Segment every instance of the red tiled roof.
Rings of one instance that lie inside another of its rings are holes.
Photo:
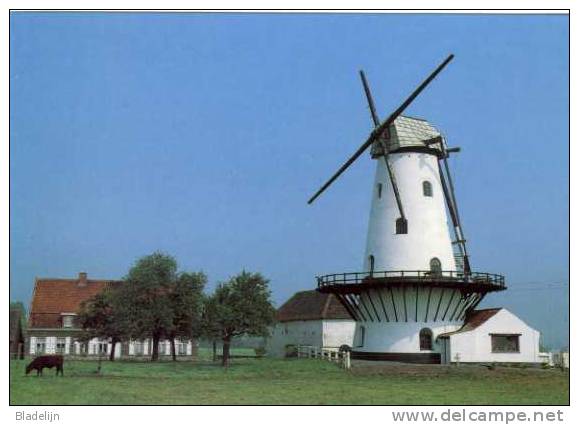
[[[467,316],[464,324],[461,328],[456,331],[439,334],[438,337],[447,337],[454,334],[472,331],[482,325],[502,309],[500,308],[490,308],[488,309],[474,310]]]
[[[46,328],[61,327],[61,313],[77,313],[82,302],[87,300],[99,293],[109,285],[119,283],[119,281],[107,280],[99,280],[87,279],[84,284],[78,279],[64,279],[38,278],[36,281],[30,311],[30,322],[29,326],[32,328]]]
[[[315,290],[307,291],[297,292],[277,310],[276,318],[279,322],[309,320],[332,319],[352,319],[348,312],[335,296],[321,293]]]

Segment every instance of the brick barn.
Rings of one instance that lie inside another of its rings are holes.
[[[111,285],[120,285],[122,281],[94,279],[88,279],[87,274],[81,271],[76,279],[50,278],[36,278],[30,310],[27,338],[27,351],[28,355],[52,354],[57,353],[72,356],[82,356],[93,357],[109,355],[112,347],[110,341],[94,338],[87,343],[79,341],[82,331],[77,323],[76,318],[81,304]],[[152,343],[150,339],[125,341],[117,344],[115,348],[115,358],[149,356],[152,351]],[[178,341],[176,343],[177,356],[192,355],[192,341]],[[170,341],[161,341],[159,345],[159,356],[170,355]]]

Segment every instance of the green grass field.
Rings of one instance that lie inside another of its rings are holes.
[[[321,404],[444,405],[542,404],[547,405],[569,404],[569,374],[558,370],[503,368],[489,370],[483,367],[465,366],[388,366],[360,365],[347,372],[326,361],[303,359],[234,359],[230,368],[225,370],[204,357],[197,361],[162,362],[156,363],[124,361],[104,362],[101,375],[95,374],[97,363],[93,361],[65,361],[65,377],[56,377],[54,370],[45,369],[44,377],[24,376],[25,361],[12,360],[10,364],[10,402],[14,405],[89,405],[128,404],[144,405],[155,404],[250,404],[261,405],[292,404],[317,405]]]

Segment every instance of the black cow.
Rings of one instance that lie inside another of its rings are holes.
[[[56,367],[56,377],[60,371],[61,376],[63,376],[63,364],[64,360],[62,355],[45,355],[37,357],[27,365],[26,370],[26,376],[35,368],[37,372],[37,376],[41,376],[42,372],[45,367],[50,368]]]

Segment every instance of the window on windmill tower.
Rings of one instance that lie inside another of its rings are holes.
[[[423,184],[423,195],[426,197],[432,197],[433,195],[432,184],[428,181],[423,181],[422,186]]]
[[[382,183],[378,183],[377,188],[377,195],[379,199],[381,198],[382,194],[382,190],[383,186]]]
[[[430,269],[431,273],[436,274],[441,274],[442,270],[442,268],[440,260],[437,258],[435,257],[430,260]]]
[[[432,350],[432,331],[428,328],[422,328],[419,334],[420,346],[420,350]]]
[[[396,234],[407,234],[408,232],[408,225],[407,220],[401,217],[396,220]]]

